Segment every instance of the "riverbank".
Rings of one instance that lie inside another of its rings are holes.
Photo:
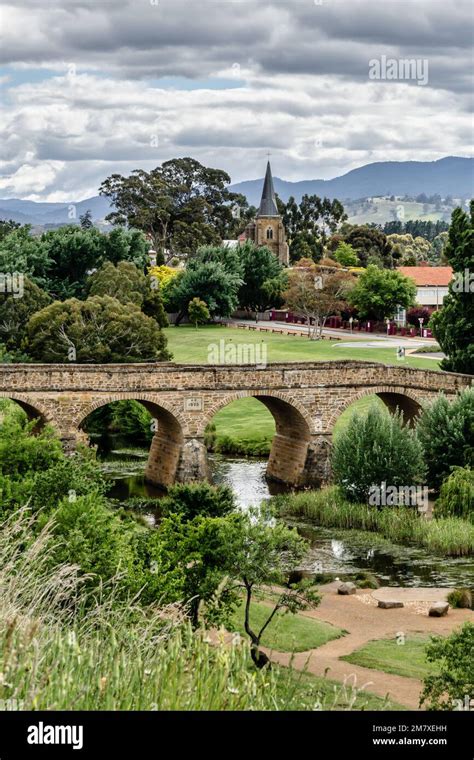
[[[355,529],[376,533],[396,543],[418,545],[430,551],[453,557],[474,556],[474,525],[468,521],[453,517],[428,520],[410,508],[383,509],[379,510],[360,504],[353,504],[344,499],[337,487],[333,486],[319,491],[307,491],[280,495],[274,498],[274,505],[282,517],[305,517],[318,526]]]

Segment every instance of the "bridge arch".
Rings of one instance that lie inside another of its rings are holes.
[[[216,413],[230,404],[242,398],[254,398],[262,403],[274,417],[276,431],[273,439],[267,467],[267,478],[291,485],[298,485],[302,483],[309,445],[314,431],[314,424],[310,414],[301,403],[283,393],[276,391],[257,390],[259,391],[240,391],[228,394],[218,400],[210,407],[201,424],[200,434],[204,435],[205,428],[212,420]]]
[[[365,397],[375,395],[379,397],[392,414],[398,409],[401,411],[405,424],[413,425],[417,416],[421,413],[424,399],[414,391],[403,388],[391,386],[376,386],[374,387],[368,387],[353,395],[350,395],[344,403],[339,405],[337,410],[332,414],[328,422],[328,427],[331,432],[338,419],[343,412],[355,402]]]
[[[82,410],[75,420],[75,426],[79,429],[83,426],[88,416],[97,409],[118,401],[133,400],[143,405],[151,415],[155,424],[153,428],[154,433],[150,448],[145,474],[146,479],[155,484],[167,488],[175,482],[183,445],[187,431],[187,424],[183,415],[170,404],[153,396],[133,393],[119,393],[97,399]]]
[[[35,400],[33,401],[26,396],[12,392],[0,392],[0,398],[14,401],[26,414],[29,421],[38,420],[35,430],[39,430],[47,424],[55,425],[55,421],[50,416],[47,410]]]

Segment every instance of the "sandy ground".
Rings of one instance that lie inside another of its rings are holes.
[[[444,600],[447,590],[421,589],[360,589],[355,595],[343,596],[337,594],[337,583],[319,587],[323,599],[317,609],[299,614],[327,622],[348,631],[345,636],[327,643],[313,650],[294,654],[268,651],[273,661],[286,665],[292,664],[293,668],[304,669],[315,675],[324,676],[326,672],[329,679],[343,682],[349,678],[355,679],[358,688],[365,686],[366,690],[383,697],[388,696],[394,701],[412,709],[418,709],[422,684],[417,679],[394,675],[354,665],[338,659],[343,655],[349,654],[373,639],[394,638],[401,633],[407,634],[417,632],[446,635],[467,621],[474,621],[474,611],[461,609],[450,609],[447,616],[440,618],[428,617],[428,610],[432,601]],[[377,608],[377,598],[391,598],[405,602],[404,608],[382,609]]]

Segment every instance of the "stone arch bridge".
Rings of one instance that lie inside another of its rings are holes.
[[[339,415],[354,401],[368,394],[377,394],[391,410],[400,409],[408,422],[416,416],[423,403],[432,401],[441,391],[450,399],[473,382],[471,376],[359,361],[336,361],[311,363],[279,363],[260,368],[248,365],[182,365],[171,363],[89,365],[51,365],[16,364],[0,366],[0,396],[15,400],[39,424],[51,424],[57,431],[67,449],[71,450],[84,435],[81,428],[90,413],[101,406],[120,400],[133,399],[143,404],[156,420],[156,431],[151,445],[146,472],[147,479],[154,484],[167,487],[175,482],[187,482],[208,478],[207,454],[204,444],[205,428],[216,412],[236,399],[252,396],[262,402],[274,416],[276,427],[267,469],[268,478],[294,485],[317,485],[327,480],[330,474],[330,451],[333,427]]]

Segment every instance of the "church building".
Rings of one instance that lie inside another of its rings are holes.
[[[255,219],[246,227],[244,235],[246,239],[253,241],[258,246],[266,246],[272,251],[282,264],[288,265],[289,261],[289,248],[286,239],[285,229],[277,207],[270,164],[268,161],[260,205]]]

